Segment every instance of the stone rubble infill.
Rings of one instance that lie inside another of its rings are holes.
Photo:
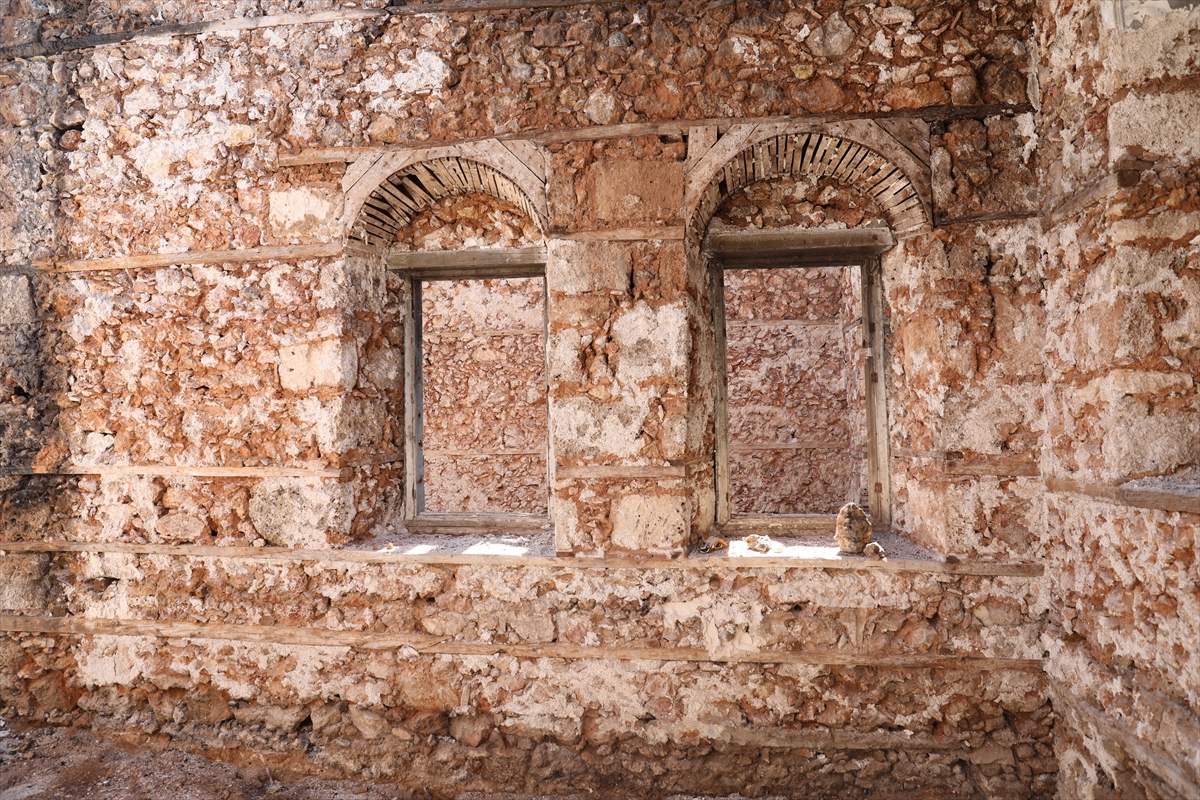
[[[0,800],[139,800],[170,795],[175,800],[433,800],[595,800],[596,794],[556,795],[468,792],[456,795],[433,794],[424,787],[354,781],[306,779],[295,783],[257,763],[237,766],[174,750],[155,753],[126,740],[107,741],[82,731],[59,728],[13,728],[0,711]],[[664,800],[743,800],[740,794],[725,797],[676,795]],[[635,800],[624,795],[609,795],[609,800]],[[762,800],[788,800],[773,796]]]

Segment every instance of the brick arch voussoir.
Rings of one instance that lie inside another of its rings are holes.
[[[394,241],[400,230],[410,224],[414,216],[444,197],[458,194],[481,193],[512,203],[544,230],[544,221],[527,194],[510,178],[494,167],[468,158],[450,156],[413,163],[400,169],[381,182],[363,203],[349,234],[351,240],[375,246],[388,246]]]
[[[730,196],[753,183],[785,177],[830,177],[864,192],[880,203],[897,238],[904,238],[928,226],[925,210],[916,187],[903,170],[869,147],[846,138],[818,132],[776,134],[754,143],[739,152],[719,169],[702,192],[690,226],[689,236],[702,239],[717,208]]]

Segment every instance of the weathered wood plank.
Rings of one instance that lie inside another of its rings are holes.
[[[1086,483],[1077,481],[1053,478],[1047,478],[1045,482],[1048,490],[1057,493],[1075,494],[1116,504],[1148,509],[1191,514],[1200,514],[1200,495],[1180,491],[1137,489]]]
[[[645,465],[641,466],[605,465],[559,465],[556,470],[556,479],[578,479],[629,480],[682,479],[687,477],[688,469],[686,465]]]
[[[0,553],[115,553],[165,555],[182,558],[221,558],[332,563],[386,563],[409,564],[482,565],[502,567],[546,567],[580,569],[709,569],[721,567],[777,569],[782,568],[865,571],[906,572],[1000,577],[1040,577],[1044,566],[1034,562],[1010,561],[960,561],[953,563],[929,560],[893,559],[878,561],[849,556],[837,556],[816,558],[750,553],[734,556],[715,553],[678,559],[648,558],[605,558],[479,555],[449,552],[416,555],[404,553],[402,546],[394,551],[376,551],[333,549],[294,549],[278,547],[250,547],[89,542],[38,541],[0,543]]]
[[[579,242],[632,241],[683,240],[686,229],[682,226],[664,226],[645,228],[624,228],[607,230],[587,231],[572,231],[555,234],[556,238]]]
[[[204,466],[134,465],[65,465],[56,467],[0,467],[0,475],[49,475],[72,476],[88,475],[109,476],[200,477],[229,478],[249,477],[254,478],[279,477],[316,478],[333,478],[350,477],[343,467],[315,468],[259,467]]]
[[[453,534],[458,533],[476,534],[482,532],[539,531],[550,530],[550,519],[547,515],[495,513],[442,513],[422,511],[406,522],[406,527],[413,532],[429,531]]]
[[[722,533],[729,536],[743,536],[756,533],[780,536],[796,536],[833,535],[836,523],[836,515],[812,514],[780,515],[738,515],[732,515],[722,527]]]
[[[888,228],[855,228],[843,230],[806,230],[787,232],[722,233],[708,236],[705,242],[706,252],[726,269],[790,266],[844,265],[861,263],[865,258],[884,252],[895,244],[895,240]]]
[[[150,254],[91,259],[84,259],[35,265],[44,272],[78,272],[129,269],[157,268],[175,266],[220,263],[242,263],[260,261],[307,259],[329,257],[341,255],[343,247],[340,241],[316,244],[261,247],[229,250],[195,251],[179,253]]]
[[[474,248],[446,251],[412,252],[391,252],[387,258],[388,269],[413,272],[430,273],[444,272],[448,274],[456,271],[473,274],[485,271],[504,272],[497,277],[527,277],[543,274],[546,261],[546,247],[523,247],[519,248]]]

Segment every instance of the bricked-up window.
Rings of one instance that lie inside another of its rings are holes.
[[[861,298],[859,266],[780,269],[749,269],[724,271],[724,288],[729,461],[729,502],[731,514],[834,514],[848,501],[866,505],[867,436],[863,373]]]
[[[405,274],[409,301],[406,378],[409,473],[406,515],[408,529],[457,532],[546,528],[549,510],[546,364],[546,313],[543,248],[397,254],[392,257]]]

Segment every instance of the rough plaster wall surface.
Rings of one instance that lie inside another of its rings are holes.
[[[425,510],[440,512],[474,511],[547,514],[547,425],[545,387],[545,315],[543,279],[525,278],[477,281],[426,281],[422,283],[422,357],[424,493]]]

